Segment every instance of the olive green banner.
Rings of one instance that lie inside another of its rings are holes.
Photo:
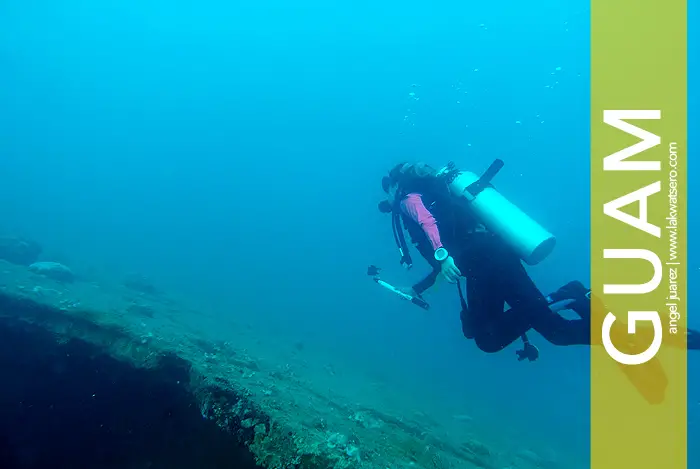
[[[592,328],[591,369],[591,469],[687,469],[687,352],[685,331],[687,322],[687,246],[686,223],[687,183],[687,89],[687,0],[593,0],[591,15],[591,244]]]

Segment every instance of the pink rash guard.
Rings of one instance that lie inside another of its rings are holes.
[[[443,247],[435,218],[433,216],[425,206],[423,202],[420,194],[414,193],[410,193],[405,197],[401,203],[401,209],[405,214],[418,223],[427,236],[432,246],[433,250]]]

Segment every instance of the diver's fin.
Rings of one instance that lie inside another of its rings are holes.
[[[659,358],[656,356],[647,362],[639,365],[625,365],[617,362],[617,365],[623,373],[644,399],[650,404],[659,404],[664,401],[669,382],[667,375]],[[633,355],[637,354],[646,349],[653,339],[643,327],[637,326],[637,334],[633,335],[628,334],[627,325],[615,322],[610,332],[612,342],[620,352]],[[602,347],[602,323],[607,313],[607,309],[599,297],[589,295],[591,320],[592,346]]]
[[[621,370],[632,384],[646,401],[651,404],[659,404],[663,402],[665,398],[665,393],[668,386],[668,378],[659,359],[655,356],[653,359],[643,364],[634,366],[628,365],[618,364]]]

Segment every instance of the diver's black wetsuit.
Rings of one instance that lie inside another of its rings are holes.
[[[445,247],[466,280],[467,300],[460,314],[464,335],[475,342],[482,351],[489,353],[501,351],[532,328],[553,344],[562,346],[599,344],[599,334],[591,341],[591,306],[587,290],[580,282],[571,282],[559,290],[560,298],[574,300],[568,307],[579,315],[580,319],[570,320],[551,310],[547,300],[528,275],[517,253],[500,238],[486,230],[473,215],[430,179],[422,181],[402,182],[401,194],[390,211],[394,214],[395,238],[400,231],[399,217],[417,249],[433,268],[432,273],[412,287],[418,295],[434,284],[442,266],[433,257],[438,243]],[[687,349],[700,349],[700,332],[687,330]],[[439,227],[439,240],[435,239],[433,228]],[[404,204],[411,198],[409,209]],[[503,311],[507,302],[509,310]]]
[[[518,255],[497,236],[487,231],[459,207],[446,198],[432,197],[422,193],[421,198],[425,210],[429,211],[438,226],[441,241],[454,259],[456,265],[466,279],[468,309],[461,312],[463,331],[466,337],[474,340],[480,349],[490,353],[502,350],[529,330],[534,329],[555,345],[577,345],[590,344],[590,322],[586,311],[588,299],[571,306],[584,319],[568,320],[550,309],[547,301],[527,273]],[[419,294],[431,286],[440,272],[440,264],[433,258],[434,251],[423,227],[413,217],[403,214],[404,224],[418,250],[433,268],[432,273],[412,287]],[[581,296],[585,295],[586,289],[581,285]],[[510,310],[504,312],[505,302],[510,306]]]
[[[586,289],[580,284],[580,291],[571,291],[575,296],[569,308],[575,311],[582,319],[568,320],[550,309],[548,302],[529,276],[516,253],[497,237],[489,232],[474,232],[465,239],[459,257],[455,259],[456,264],[466,278],[468,310],[461,312],[462,329],[467,338],[473,338],[480,349],[489,353],[500,351],[519,338],[530,329],[536,330],[551,343],[562,346],[590,344],[590,304],[585,295]],[[511,307],[504,312],[505,302]]]

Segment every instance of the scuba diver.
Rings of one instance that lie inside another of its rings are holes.
[[[603,304],[591,297],[590,290],[578,281],[568,283],[547,297],[539,290],[523,266],[523,261],[530,265],[537,264],[551,253],[556,242],[552,235],[498,193],[489,182],[504,165],[497,159],[482,176],[459,170],[451,163],[439,171],[423,163],[399,163],[382,180],[382,187],[388,198],[378,205],[381,212],[391,214],[394,237],[401,255],[401,263],[410,269],[412,262],[404,236],[402,224],[419,252],[433,268],[431,273],[411,287],[401,290],[409,299],[414,297],[422,300],[422,294],[442,275],[449,283],[457,283],[462,309],[460,315],[464,337],[474,340],[479,349],[488,353],[498,352],[520,338],[531,347],[525,333],[532,328],[556,346],[601,344],[601,333],[591,336],[591,302],[598,311],[603,311]],[[566,319],[557,312],[554,304],[563,305],[577,314],[580,319]],[[700,348],[697,333],[693,334],[694,342],[688,330],[688,348]],[[459,282],[460,277],[466,277],[466,301]],[[621,334],[626,334],[617,323],[614,328]],[[504,311],[506,302],[511,308]]]

